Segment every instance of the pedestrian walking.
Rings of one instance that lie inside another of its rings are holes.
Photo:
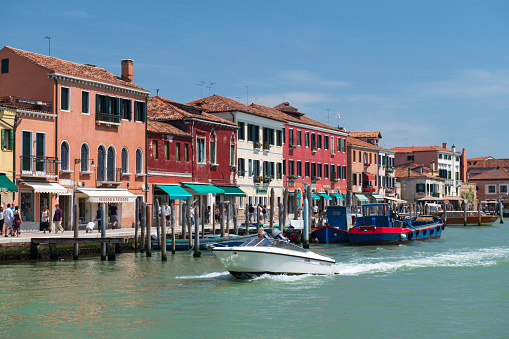
[[[17,235],[15,236],[19,237],[20,233],[20,228],[22,223],[21,216],[18,206],[15,206],[15,208],[13,214],[13,225],[11,233],[11,236]]]
[[[0,206],[0,235],[4,234],[3,233],[4,216],[3,211],[3,206]]]
[[[58,231],[64,232],[64,230],[61,224],[62,222],[63,215],[62,211],[59,206],[59,204],[56,204],[55,207],[56,209],[53,217],[53,221],[55,226],[55,233],[58,233]]]
[[[11,209],[11,205],[9,204],[7,204],[7,208],[5,209],[3,214],[4,216],[3,233],[5,237],[8,237],[8,233],[10,229],[12,233],[13,215],[13,213]]]
[[[41,224],[40,229],[43,230],[43,233],[46,233],[46,231],[52,232],[51,231],[49,224],[50,218],[50,213],[49,209],[47,205],[45,205],[41,215]]]
[[[118,228],[117,227],[118,221],[117,208],[115,205],[111,205],[109,208],[110,216],[110,221],[112,224],[112,229]]]
[[[169,202],[165,202],[165,214],[166,224],[169,224],[170,222],[171,212],[171,208],[168,203]]]

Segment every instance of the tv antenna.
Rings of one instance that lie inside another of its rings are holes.
[[[336,113],[336,117],[338,120],[338,127],[339,127],[340,113],[338,112]]]
[[[205,86],[209,89],[209,97],[211,94],[211,89],[214,84],[215,86],[215,83],[210,83],[210,85],[209,86]]]
[[[327,125],[330,125],[329,120],[329,116],[330,110],[328,109],[326,109],[327,113]]]
[[[199,81],[201,82],[196,85],[200,86],[201,90],[201,98],[203,98],[203,87],[205,83],[204,81]]]
[[[51,37],[47,36],[45,36],[45,39],[48,39],[49,47],[49,56],[51,56]]]

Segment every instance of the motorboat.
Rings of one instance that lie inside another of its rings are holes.
[[[231,235],[223,237],[212,235],[208,235],[204,237],[200,238],[200,250],[205,250],[209,244],[220,244],[223,246],[237,246],[243,243],[247,240],[255,239],[258,236],[255,234],[249,234],[245,235]],[[190,245],[189,239],[175,239],[175,250],[190,250],[194,248],[194,243],[195,239],[193,238]],[[155,251],[160,249],[159,243],[157,241],[157,235],[152,233],[152,247]],[[172,239],[166,239],[166,250],[172,250]]]
[[[221,262],[224,267],[235,277],[241,279],[251,278],[265,274],[275,274],[298,275],[304,274],[321,275],[330,275],[335,273],[335,260],[329,257],[315,253],[293,244],[286,240],[263,237],[245,241],[239,246],[227,247],[212,245],[209,248]]]

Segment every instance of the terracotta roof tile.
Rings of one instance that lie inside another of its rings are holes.
[[[468,166],[471,168],[498,168],[496,167],[505,168],[509,168],[509,159],[487,159],[487,160],[476,162],[478,163]]]
[[[47,69],[51,72],[85,79],[107,83],[113,85],[125,87],[141,91],[148,92],[149,91],[131,83],[123,80],[119,77],[107,71],[103,68],[80,64],[63,60],[56,58],[22,50],[6,46],[5,49],[9,49],[16,54],[42,67]]]
[[[506,170],[501,168],[499,169],[493,169],[482,173],[477,175],[470,178],[471,181],[480,180],[509,180],[509,172]]]
[[[468,162],[475,161],[481,161],[489,159],[494,159],[490,156],[485,156],[487,157],[480,157],[467,159]]]
[[[407,178],[409,177],[408,172],[409,167],[410,169],[410,177],[425,177],[438,180],[446,180],[444,179],[439,177],[431,174],[429,173],[421,173],[414,170],[416,168],[422,167],[420,166],[413,166],[413,164],[409,166],[407,165],[402,166],[398,166],[395,168],[394,175],[397,178]]]
[[[347,143],[350,145],[352,145],[364,147],[376,149],[383,149],[382,147],[375,145],[372,144],[358,139],[350,136],[348,136],[347,139]]]
[[[159,133],[168,134],[176,136],[186,137],[191,138],[191,134],[188,133],[168,123],[161,122],[148,119],[147,124],[147,130],[148,132]]]
[[[381,133],[379,132],[349,132],[349,135],[356,138],[382,138]]]
[[[276,120],[281,121],[285,121],[276,115],[275,115],[258,110],[250,106],[241,103],[232,99],[214,94],[214,95],[200,99],[187,103],[187,105],[202,108],[211,113],[224,112],[239,111],[260,116],[267,118]]]
[[[186,119],[199,119],[222,124],[229,125],[233,127],[237,126],[237,124],[202,111],[203,109],[180,103],[158,96],[148,98],[148,104],[147,115],[150,119],[160,121],[170,121]]]
[[[437,151],[450,153],[454,153],[452,151],[439,146],[434,145],[436,146],[422,146],[402,147],[394,147],[390,149],[394,151],[397,153],[407,153],[416,152]],[[454,154],[458,154],[460,153],[456,153]]]

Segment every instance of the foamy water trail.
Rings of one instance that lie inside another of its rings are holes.
[[[342,263],[336,263],[336,272],[341,275],[356,275],[376,273],[390,273],[395,271],[426,267],[458,267],[489,266],[494,265],[500,262],[509,260],[509,248],[487,248],[474,251],[470,250],[461,250],[453,252],[434,254],[436,255],[416,254],[418,256],[406,259],[394,258],[392,262],[390,258],[383,259],[385,261],[375,262],[365,262],[366,258],[362,262]]]
[[[312,276],[312,275],[307,274],[301,275],[289,275],[279,274],[275,275],[269,274],[264,274],[260,276],[252,279],[253,280],[269,280],[281,282],[290,282],[302,280]]]
[[[229,276],[231,274],[227,271],[222,271],[224,272],[213,272],[199,275],[179,276],[175,278],[177,279],[207,279],[221,277],[225,276]]]

